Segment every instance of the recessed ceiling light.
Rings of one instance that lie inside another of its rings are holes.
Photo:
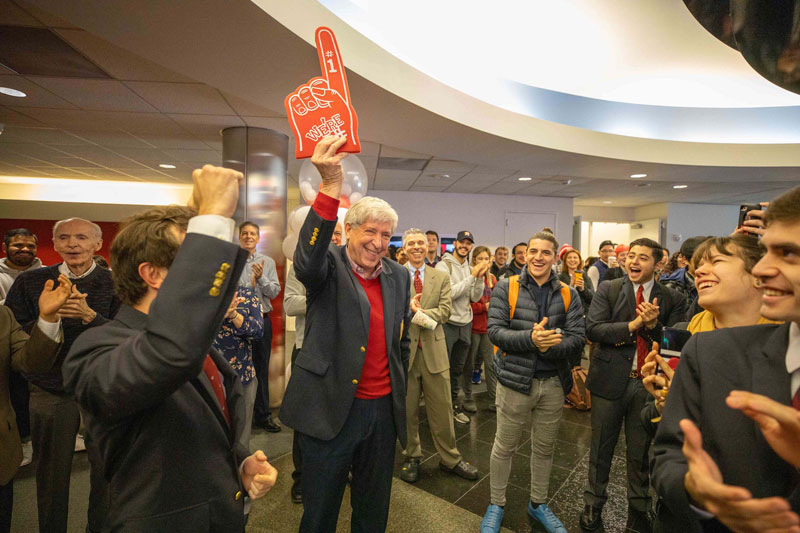
[[[175,169],[176,167],[175,165],[169,164],[159,164],[160,169],[161,168],[168,169]]]
[[[10,96],[19,98],[23,98],[27,96],[27,94],[21,91],[14,89],[6,87],[0,87],[0,93]]]
[[[684,189],[688,187],[688,185],[674,185],[673,188],[676,189]]]
[[[533,179],[530,177],[521,177],[517,179],[520,181],[530,181]]]
[[[604,204],[611,204],[614,202],[610,201],[603,201]]]
[[[439,173],[441,174],[433,174],[432,177],[440,179],[446,179],[450,177],[450,175],[448,174],[443,174]]]
[[[647,177],[647,174],[643,173],[638,173],[640,174],[632,174],[630,177],[634,179],[642,178]]]

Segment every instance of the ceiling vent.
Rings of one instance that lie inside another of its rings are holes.
[[[0,25],[0,63],[18,73],[24,75],[79,78],[106,79],[110,76],[74,49],[49,29],[18,26]]]
[[[379,157],[377,169],[394,170],[422,171],[430,160],[426,159],[397,158],[395,157]]]

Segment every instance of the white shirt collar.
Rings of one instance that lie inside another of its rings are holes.
[[[787,370],[790,374],[800,370],[800,327],[796,322],[792,322],[789,329],[789,339],[786,356],[786,364]]]
[[[80,279],[84,278],[93,272],[97,265],[93,260],[92,263],[88,270],[81,275],[75,275],[69,268],[65,262],[60,263],[58,267],[59,272],[64,275],[71,279]]]
[[[425,264],[418,268],[413,267],[409,261],[405,265],[408,269],[413,280],[415,273],[415,272],[419,271],[420,278],[424,280]]]

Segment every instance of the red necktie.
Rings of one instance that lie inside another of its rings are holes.
[[[795,394],[792,400],[792,405],[796,410],[800,411],[800,387],[797,392]]]
[[[221,407],[224,417],[230,426],[230,418],[227,406],[224,390],[219,371],[213,361],[210,355],[207,355],[204,361],[204,365],[203,369],[210,382]]]
[[[645,358],[649,352],[647,342],[637,333],[637,373],[639,373],[638,377],[641,378],[641,370],[645,363]],[[641,284],[637,290],[636,301],[636,308],[638,309],[640,304],[644,303],[643,288]]]
[[[415,292],[416,294],[420,294],[423,290],[423,286],[419,272],[419,270],[415,270],[414,279],[414,286]]]

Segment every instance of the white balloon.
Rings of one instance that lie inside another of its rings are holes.
[[[358,192],[353,192],[349,197],[351,204],[351,206],[363,198],[363,194],[362,194]]]
[[[298,234],[289,234],[284,240],[282,246],[282,251],[284,255],[287,259],[293,260],[294,253],[298,242]]]
[[[343,183],[341,189],[341,193],[339,194],[350,197],[348,196],[352,193],[352,189],[351,185],[347,183]]]
[[[289,233],[299,233],[300,230],[311,208],[310,206],[306,205],[304,206],[300,206],[291,212],[288,218],[288,223]]]
[[[366,169],[361,161],[356,155],[350,154],[342,160],[341,164],[344,176],[342,194],[349,197],[353,193],[360,193],[363,197],[367,192],[367,187],[369,179]],[[346,191],[345,186],[349,186],[350,190]]]
[[[303,199],[308,205],[312,204],[316,198],[317,192],[312,184],[308,181],[300,182],[300,192]]]

